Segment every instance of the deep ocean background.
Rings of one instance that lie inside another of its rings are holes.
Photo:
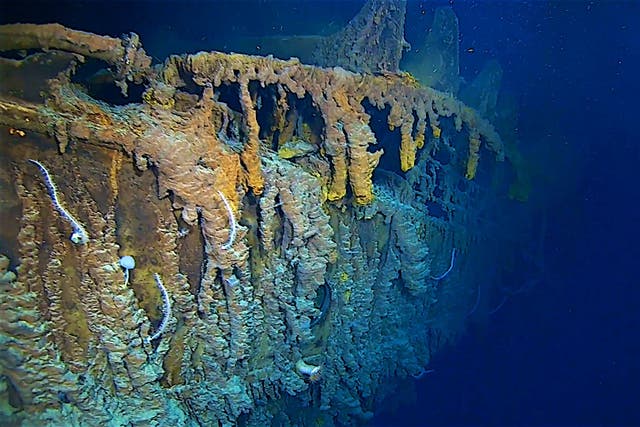
[[[516,95],[519,102],[518,136],[524,153],[542,165],[530,204],[533,212],[546,212],[547,225],[544,231],[544,269],[541,273],[524,271],[502,280],[525,281],[529,273],[538,275],[533,289],[510,299],[492,317],[488,325],[471,323],[468,334],[455,346],[439,354],[430,367],[435,371],[400,391],[379,407],[379,413],[371,422],[371,426],[476,425],[640,425],[640,189],[640,2],[631,1],[410,1],[407,8],[406,38],[411,42],[418,40],[431,21],[435,7],[451,4],[460,22],[461,75],[470,81],[487,59],[498,58],[504,69],[503,87]],[[167,54],[221,49],[236,35],[258,37],[291,34],[327,34],[340,28],[357,12],[363,2],[348,1],[120,2],[115,1],[63,2],[3,1],[0,7],[1,22],[59,22],[72,28],[116,36],[131,31],[139,33],[146,51],[162,60]]]

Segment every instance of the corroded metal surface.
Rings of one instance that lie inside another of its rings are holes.
[[[151,67],[135,35],[114,39],[52,26],[0,26],[1,49],[46,49],[22,59],[0,59],[0,67],[9,78],[0,93],[1,154],[5,167],[0,171],[0,216],[3,220],[0,264],[2,349],[0,391],[7,420],[54,425],[62,421],[86,425],[250,425],[353,424],[370,418],[373,405],[397,383],[391,379],[417,374],[426,367],[433,353],[463,330],[465,317],[477,299],[479,275],[473,269],[486,261],[486,234],[477,214],[496,198],[488,183],[503,156],[502,142],[490,124],[452,96],[417,86],[405,75],[373,76],[307,66],[297,62],[212,52],[170,57],[159,67]],[[125,91],[141,84],[141,97],[119,105],[74,79],[83,62],[92,59],[111,67],[112,84]],[[77,244],[68,239],[73,227],[53,204],[41,172],[29,159],[45,166],[67,211],[87,230],[88,242]],[[125,254],[136,258],[128,282],[118,260]],[[153,275],[158,274],[169,297],[170,313],[159,286]],[[156,339],[149,339],[166,320],[166,327]],[[38,97],[29,92],[30,84],[40,86]]]

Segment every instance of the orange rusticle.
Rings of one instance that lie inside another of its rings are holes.
[[[378,164],[380,158],[383,153],[382,149],[372,153],[366,151],[369,145],[375,143],[375,137],[369,126],[365,123],[359,122],[349,122],[345,124],[345,129],[349,143],[349,166],[348,166],[350,186],[355,198],[355,203],[359,205],[367,205],[373,201],[372,184],[372,175],[374,170]]]
[[[411,126],[405,123],[401,127],[401,135],[400,156],[401,168],[403,172],[410,170],[415,165],[415,161],[417,149],[417,145],[415,140],[411,136]]]
[[[346,149],[348,181],[354,196],[355,203],[359,205],[365,205],[373,202],[372,181],[372,173],[377,166],[380,158],[383,153],[382,149],[372,153],[368,151],[369,146],[377,143],[375,136],[368,123],[370,118],[363,110],[358,97],[348,96],[346,92],[339,90],[332,95],[340,112],[335,115],[340,120],[332,127],[337,128],[346,136]],[[342,191],[344,184],[334,181]],[[342,165],[340,161],[336,162],[334,157],[334,164]],[[330,191],[329,198],[333,196]]]
[[[432,133],[433,137],[437,139],[440,138],[442,131],[440,127],[436,125],[432,124],[431,123]]]
[[[257,120],[255,108],[252,101],[248,86],[248,79],[243,79],[240,83],[240,100],[246,120],[248,131],[249,132],[248,139],[241,154],[241,160],[247,172],[247,181],[249,186],[257,196],[263,193],[264,186],[264,179],[261,172],[260,166],[259,145],[260,147],[259,132],[260,128]]]
[[[434,138],[440,138],[443,130],[439,122],[443,117],[452,119],[458,132],[464,128],[484,139],[487,148],[495,153],[498,161],[505,157],[501,139],[491,124],[451,95],[426,87],[415,87],[402,74],[364,75],[350,72],[338,67],[320,68],[303,64],[297,59],[281,60],[273,58],[216,52],[201,52],[192,55],[170,56],[161,67],[151,68],[143,60],[135,71],[146,79],[147,88],[164,87],[166,96],[175,98],[175,105],[170,98],[164,100],[167,110],[146,108],[144,104],[130,104],[120,109],[104,108],[71,89],[70,82],[59,76],[50,94],[50,112],[43,119],[49,129],[53,129],[63,151],[69,138],[100,141],[104,144],[121,147],[129,154],[134,154],[137,136],[148,134],[150,123],[160,118],[169,134],[183,132],[186,139],[196,132],[203,144],[229,146],[235,153],[221,150],[234,163],[240,161],[240,183],[257,195],[262,194],[265,185],[260,163],[263,149],[273,149],[269,141],[278,130],[283,137],[290,134],[298,120],[304,124],[308,113],[293,100],[308,97],[324,123],[315,128],[316,138],[308,142],[319,146],[317,150],[309,149],[306,154],[314,159],[306,165],[316,165],[315,174],[323,175],[328,201],[338,201],[347,195],[347,183],[354,192],[354,203],[361,204],[373,200],[371,174],[377,166],[382,151],[371,152],[370,146],[378,142],[369,124],[369,114],[365,109],[366,103],[380,110],[389,109],[387,120],[389,129],[401,128],[400,168],[406,172],[414,166],[417,152],[425,144],[425,129],[428,123]],[[54,26],[7,27],[7,34],[23,33],[29,46],[51,47],[42,37],[55,37],[59,34],[69,35],[69,41],[55,47],[116,63],[118,57],[100,49],[87,51],[80,43],[86,39],[98,47],[110,46],[124,56],[126,49],[115,40]],[[192,101],[193,97],[203,100],[217,94],[222,85],[237,89],[242,114],[233,121],[242,120],[246,132],[242,141],[217,141],[216,136],[227,132],[220,119],[228,108],[214,98],[205,103]],[[201,135],[193,128],[184,128],[195,124],[193,118],[201,108],[208,108],[212,126],[201,122]],[[264,117],[275,117],[277,121],[261,123],[259,111],[264,109],[263,99],[275,95],[276,107]],[[35,131],[43,129],[38,120],[27,122],[13,120],[9,125]],[[235,210],[238,202],[232,198],[237,174],[225,185],[223,193],[229,197]],[[181,90],[187,83],[202,87],[201,95],[192,95]],[[466,175],[474,176],[474,155],[470,155]],[[0,38],[7,47],[13,42],[0,31]],[[9,109],[7,117],[25,115],[20,111]],[[137,41],[135,47],[141,56],[144,52]]]
[[[479,151],[481,142],[479,136],[474,136],[469,137],[469,155],[467,160],[465,178],[471,180],[475,178],[476,173],[479,160]]]

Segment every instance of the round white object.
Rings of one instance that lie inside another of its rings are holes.
[[[128,255],[120,258],[119,262],[121,267],[127,270],[129,270],[135,268],[135,261],[133,257]]]

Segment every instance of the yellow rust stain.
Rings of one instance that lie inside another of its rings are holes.
[[[112,154],[111,163],[109,171],[109,180],[110,186],[112,190],[112,200],[114,201],[117,199],[119,191],[118,180],[118,175],[120,170],[122,166],[123,156],[122,151],[114,150]]]
[[[167,387],[184,384],[184,380],[181,373],[185,342],[184,341],[186,329],[183,325],[177,329],[171,340],[171,346],[164,359],[163,366],[165,370],[165,374],[163,380],[163,385]]]
[[[61,287],[61,314],[64,319],[66,336],[62,350],[64,357],[77,362],[78,356],[85,358],[89,343],[92,338],[92,334],[89,329],[87,317],[80,302],[80,297],[78,289],[79,283],[78,271],[74,266],[74,261],[72,256],[68,254],[63,262],[65,266],[64,272],[67,282]]]

